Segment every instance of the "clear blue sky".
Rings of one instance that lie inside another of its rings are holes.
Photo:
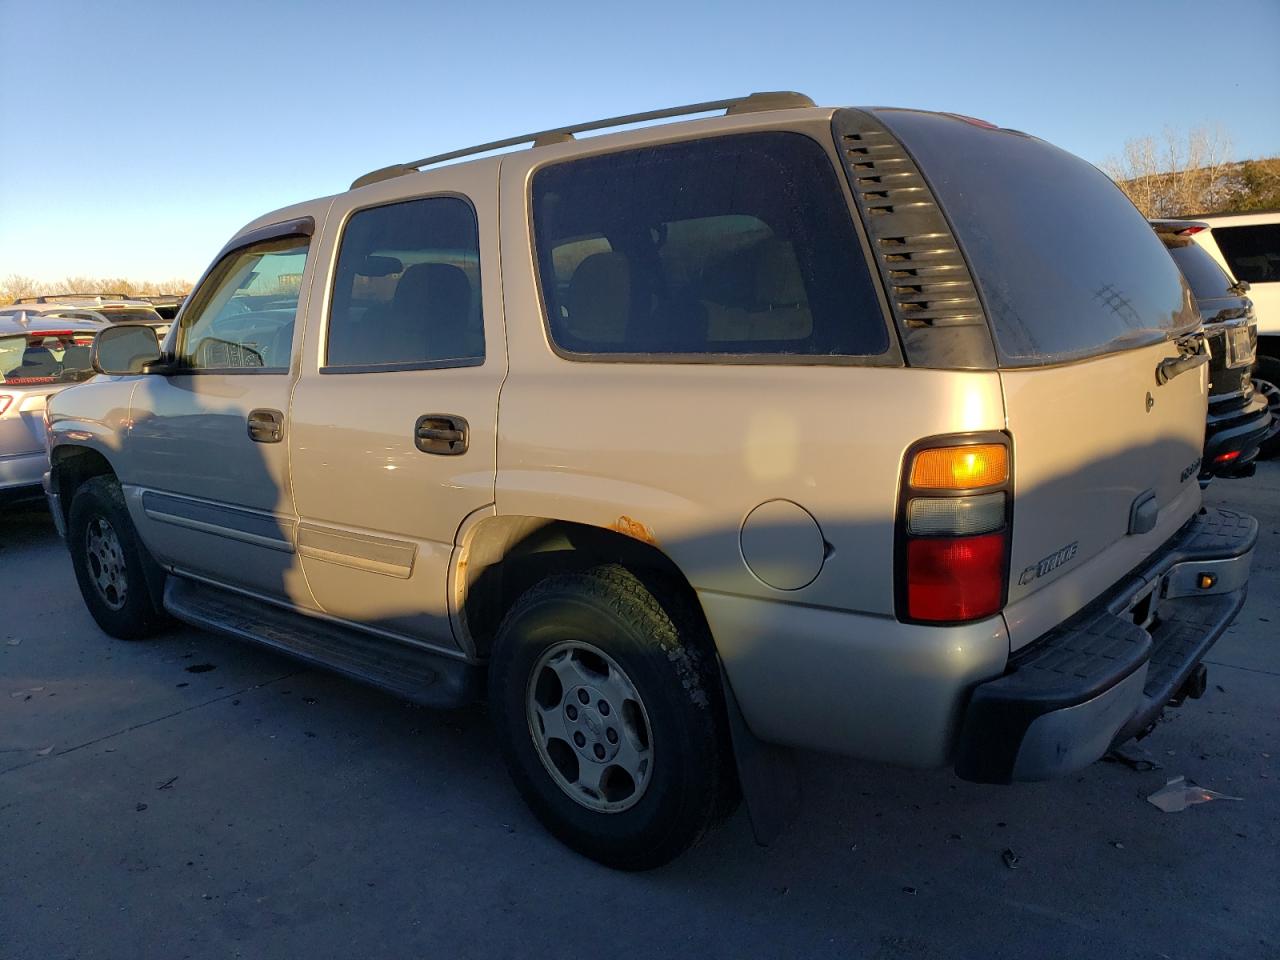
[[[886,104],[959,111],[1039,135],[1098,163],[1119,152],[1128,138],[1221,123],[1240,158],[1280,153],[1280,0],[1067,2],[766,2],[487,2],[344,2],[128,0],[0,0],[4,77],[0,88],[0,278],[15,273],[51,281],[68,275],[125,276],[138,280],[195,279],[224,241],[243,223],[275,207],[344,189],[354,177],[374,167],[548,126],[761,90],[796,88],[823,104]]]

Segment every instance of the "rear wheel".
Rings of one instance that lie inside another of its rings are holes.
[[[577,851],[600,862],[623,869],[648,869],[670,861],[699,839],[725,807],[722,799],[735,789],[716,663],[697,623],[673,602],[664,603],[630,571],[614,565],[552,577],[530,589],[511,609],[500,628],[490,665],[490,702],[497,733],[513,780],[535,814],[554,835]]]
[[[113,477],[90,478],[75,491],[69,511],[67,537],[75,574],[85,603],[96,622],[109,635],[123,639],[138,639],[155,633],[166,621],[164,614],[153,604],[146,579],[146,565],[155,562],[145,553],[128,514],[121,489]]]
[[[1267,398],[1269,408],[1274,421],[1280,421],[1280,359],[1265,356],[1261,356],[1257,359],[1252,378],[1255,390]],[[1280,454],[1280,434],[1261,445],[1258,460],[1273,459]]]

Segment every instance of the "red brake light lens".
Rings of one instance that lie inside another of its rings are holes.
[[[1002,532],[959,538],[921,538],[911,540],[907,546],[907,613],[912,619],[927,621],[960,621],[976,619],[994,614],[1001,608],[1004,578],[1006,533]]]

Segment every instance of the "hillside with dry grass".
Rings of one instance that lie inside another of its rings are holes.
[[[1216,214],[1280,209],[1280,156],[1234,161],[1231,140],[1218,128],[1199,128],[1184,136],[1174,131],[1166,131],[1162,138],[1146,137],[1129,140],[1120,156],[1109,159],[1102,168],[1146,216],[1153,218],[1177,218]]]

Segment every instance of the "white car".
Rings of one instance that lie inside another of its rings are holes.
[[[1257,360],[1253,377],[1255,388],[1267,396],[1274,419],[1280,419],[1280,211],[1263,212],[1196,217],[1210,228],[1197,232],[1192,239],[1202,246],[1238,281],[1246,281],[1249,285],[1248,295],[1253,300],[1258,326]],[[1262,457],[1280,454],[1280,438],[1273,437],[1263,448]]]

